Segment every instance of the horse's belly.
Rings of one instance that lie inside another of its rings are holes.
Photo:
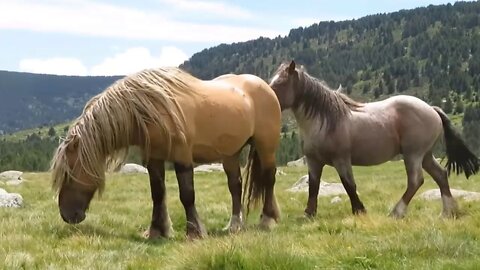
[[[376,165],[381,164],[390,160],[396,156],[399,152],[399,148],[398,144],[392,141],[384,142],[383,143],[379,140],[375,141],[377,142],[358,144],[353,146],[355,150],[352,151],[351,158],[352,165],[361,166],[365,166]]]
[[[219,161],[227,157],[233,156],[239,152],[246,143],[248,139],[247,137],[243,138],[237,136],[225,134],[215,138],[211,142],[199,144],[195,144],[193,147],[193,158],[195,162],[201,163]]]
[[[199,145],[194,147],[193,152],[193,161],[196,163],[207,163],[216,162],[222,160],[224,156],[217,151],[213,148],[208,146]]]

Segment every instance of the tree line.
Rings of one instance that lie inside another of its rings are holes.
[[[4,139],[0,139],[0,172],[7,170],[34,171],[46,171],[50,168],[50,163],[54,153],[60,142],[60,139],[52,126],[48,131],[47,136],[41,136],[36,133],[32,133],[24,139],[17,141],[12,141]],[[279,147],[277,153],[277,165],[284,165],[289,161],[300,158],[301,154],[300,145],[298,135],[294,132],[282,133]],[[140,152],[137,148],[132,148],[129,153],[126,162],[130,162],[142,164]],[[242,164],[245,164],[246,156],[245,152],[242,157]],[[61,134],[62,138],[66,134]],[[168,168],[172,168],[169,164]]]

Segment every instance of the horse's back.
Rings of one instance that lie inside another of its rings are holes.
[[[390,119],[393,121],[401,142],[403,151],[417,148],[425,145],[426,148],[430,148],[432,143],[438,138],[442,131],[442,122],[437,112],[428,104],[417,97],[404,95],[398,95],[379,102],[376,104],[372,104],[371,109],[376,110],[380,114],[386,115],[385,119]],[[367,105],[365,109],[369,109]]]
[[[257,124],[263,125],[264,124],[272,123],[276,125],[281,119],[281,111],[279,102],[274,92],[266,82],[260,78],[254,75],[248,74],[235,75],[228,74],[219,77],[213,80],[228,83],[244,92],[249,98],[254,106]]]

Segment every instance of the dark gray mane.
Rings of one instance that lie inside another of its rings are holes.
[[[299,86],[293,107],[294,110],[302,110],[307,118],[320,117],[327,126],[327,130],[333,130],[338,122],[342,121],[346,117],[353,111],[357,111],[363,104],[355,101],[344,94],[338,91],[333,90],[328,87],[326,83],[310,75],[302,68],[297,70],[299,79]]]

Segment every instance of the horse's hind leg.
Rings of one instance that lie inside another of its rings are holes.
[[[207,235],[206,230],[200,220],[195,206],[195,195],[193,179],[193,168],[191,165],[187,166],[178,163],[174,163],[175,170],[179,186],[180,199],[184,207],[186,214],[187,226],[187,237],[192,238],[201,238]]]
[[[342,183],[350,199],[353,214],[357,214],[366,213],[366,210],[363,204],[359,198],[356,190],[356,186],[352,170],[351,163],[345,159],[343,160],[337,160],[333,164],[339,175]]]
[[[232,215],[228,224],[225,229],[231,232],[237,232],[241,230],[243,226],[242,205],[241,199],[242,197],[242,181],[239,162],[238,155],[231,157],[229,157],[223,160],[223,167],[226,173],[228,181],[228,187],[231,194],[232,200]]]
[[[165,171],[164,166],[164,161],[160,160],[153,160],[153,159],[148,162],[147,168],[149,173],[151,193],[153,204],[152,219],[150,227],[144,234],[144,237],[151,239],[156,238],[159,236],[166,237],[171,237],[173,231],[171,227],[171,223],[166,203]]]
[[[424,181],[422,167],[422,155],[409,155],[411,156],[404,155],[404,163],[406,168],[407,176],[407,188],[401,199],[399,200],[390,214],[392,216],[396,218],[402,218],[405,216],[408,205],[413,197]]]
[[[274,187],[276,180],[276,168],[275,149],[274,147],[270,148],[256,141],[256,146],[259,160],[260,164],[254,162],[254,166],[259,166],[259,168],[255,169],[261,171],[261,176],[264,180],[265,191],[264,195],[264,205],[261,216],[260,227],[266,229],[271,229],[279,220],[280,216],[280,212],[275,195],[274,191]]]
[[[458,207],[456,202],[451,193],[448,181],[447,171],[437,162],[432,154],[428,153],[423,160],[423,167],[431,176],[438,185],[440,189],[443,204],[443,208],[442,215],[445,217],[455,217],[458,211]]]

